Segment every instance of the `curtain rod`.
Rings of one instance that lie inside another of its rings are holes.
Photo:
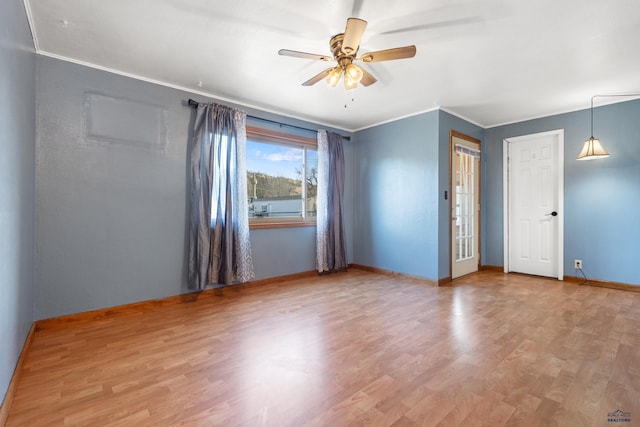
[[[287,127],[302,130],[309,131],[317,133],[317,130],[307,128],[278,122],[273,120],[263,118],[250,115],[247,115],[247,117],[253,119],[269,123],[278,125],[281,127]],[[200,103],[192,99],[188,99],[188,106],[195,108],[197,108]],[[348,141],[352,140],[350,136],[342,136],[342,138]]]

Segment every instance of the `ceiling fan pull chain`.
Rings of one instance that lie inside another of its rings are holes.
[[[353,89],[347,90],[345,87],[344,94],[344,108],[347,108],[349,95],[350,95],[352,104],[355,100],[355,98],[353,94],[354,90]]]

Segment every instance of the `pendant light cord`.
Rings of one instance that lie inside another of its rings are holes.
[[[596,98],[617,97],[633,97],[640,98],[640,93],[632,93],[628,94],[607,94],[595,95],[591,97],[591,137],[593,140],[593,112],[594,106],[593,106],[595,97]]]
[[[592,95],[591,102],[591,139],[593,139],[593,105],[594,99],[597,95],[593,96]]]

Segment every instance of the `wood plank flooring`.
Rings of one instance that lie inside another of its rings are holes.
[[[7,426],[424,426],[589,426],[640,425],[640,294],[572,284],[518,275],[482,271],[453,282],[453,287],[437,288],[414,279],[389,276],[354,269],[343,273],[245,289],[225,289],[221,295],[208,294],[195,301],[89,321],[59,324],[40,330],[33,338],[8,419]],[[630,414],[631,423],[611,423],[606,417],[618,409]]]

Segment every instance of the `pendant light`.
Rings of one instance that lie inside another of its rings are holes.
[[[591,134],[590,138],[586,140],[583,146],[582,151],[578,154],[577,160],[589,160],[596,159],[605,158],[610,156],[602,146],[599,139],[594,138],[593,133],[593,101],[596,96],[591,98]]]
[[[586,140],[581,151],[576,160],[588,160],[606,158],[610,156],[608,152],[604,148],[598,139],[593,136],[593,106],[594,98],[607,97],[640,97],[640,94],[613,94],[609,95],[594,95],[591,99],[591,107],[590,111],[591,117],[591,134],[590,138]]]

